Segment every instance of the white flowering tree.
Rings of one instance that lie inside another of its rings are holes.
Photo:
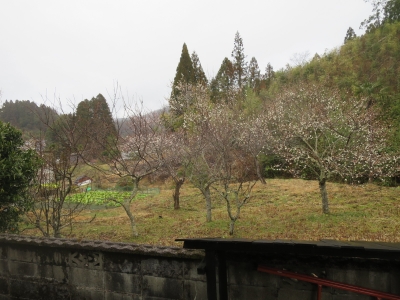
[[[215,154],[219,159],[219,182],[213,187],[225,201],[228,215],[230,220],[229,231],[230,236],[234,234],[235,223],[238,219],[242,208],[250,199],[252,190],[258,179],[257,173],[258,163],[253,163],[259,153],[263,148],[262,143],[267,142],[263,139],[259,140],[260,136],[257,131],[263,131],[263,128],[258,127],[259,123],[253,121],[257,119],[244,119],[241,110],[235,109],[231,109],[225,104],[219,104],[213,108],[210,118],[210,123],[209,138]]]
[[[181,128],[180,128],[172,132],[166,133],[162,150],[160,153],[160,157],[162,161],[163,166],[161,170],[161,175],[166,175],[170,177],[173,181],[175,186],[173,196],[174,209],[180,209],[180,190],[185,181],[187,177],[187,169],[190,164],[191,160],[190,151],[187,149],[188,145],[188,140],[186,137],[185,131]]]
[[[191,90],[197,92],[195,97],[196,101],[191,101],[192,105],[185,113],[183,127],[186,131],[188,139],[188,149],[191,159],[188,168],[189,179],[202,193],[206,201],[207,221],[211,221],[211,212],[212,206],[211,193],[213,189],[225,200],[230,223],[229,233],[233,235],[235,223],[239,217],[241,209],[250,199],[251,191],[257,180],[257,165],[254,161],[262,150],[265,142],[264,133],[260,133],[259,123],[249,124],[257,118],[246,118],[240,108],[231,101],[219,101],[215,103],[211,102],[208,91],[198,88]]]
[[[273,139],[269,127],[268,119],[264,110],[258,112],[258,114],[252,115],[246,118],[239,114],[239,119],[237,123],[240,127],[239,134],[241,146],[250,156],[259,180],[263,184],[267,184],[263,176],[261,167],[260,162],[260,155],[264,154],[268,154],[272,147],[271,146]]]
[[[210,121],[212,110],[212,106],[208,89],[201,85],[190,85],[186,87],[186,92],[181,94],[185,100],[180,103],[187,103],[188,107],[184,115],[182,127],[186,134],[187,142],[187,147],[185,147],[185,156],[191,161],[187,166],[187,174],[190,181],[195,187],[199,189],[205,199],[206,207],[206,218],[207,222],[212,222],[212,211],[211,186],[219,180],[220,176],[220,162],[219,153],[215,153],[210,138]]]
[[[305,170],[311,171],[318,180],[321,196],[323,213],[329,213],[329,205],[326,182],[334,173],[344,178],[354,178],[362,176],[379,176],[385,170],[390,177],[389,169],[394,171],[393,158],[385,153],[385,145],[387,128],[379,119],[375,107],[367,107],[367,99],[354,97],[348,93],[344,94],[336,89],[328,88],[322,85],[303,83],[285,90],[277,97],[269,111],[268,120],[273,127],[276,139],[275,150],[286,159],[288,169],[295,174],[299,174]]]
[[[128,130],[128,135],[120,138],[119,152],[112,162],[112,168],[113,172],[122,178],[124,177],[129,178],[133,185],[133,189],[129,198],[125,199],[120,203],[126,212],[131,222],[132,234],[138,236],[134,217],[130,210],[130,206],[138,191],[140,182],[143,178],[152,174],[161,168],[162,162],[160,155],[163,143],[164,130],[159,121],[158,115],[150,114],[143,114],[142,111],[131,111],[126,125]]]

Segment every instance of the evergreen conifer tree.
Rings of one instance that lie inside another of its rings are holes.
[[[87,154],[87,159],[95,158],[106,155],[109,150],[110,152],[117,134],[112,115],[106,100],[102,94],[100,94],[90,100],[86,99],[78,104],[76,113],[77,125],[80,136],[80,144],[88,149]]]
[[[185,43],[184,42],[179,63],[176,70],[176,74],[173,82],[171,94],[169,101],[170,113],[162,115],[168,127],[175,128],[175,129],[181,126],[184,118],[182,117],[186,110],[186,108],[192,104],[190,100],[185,96],[190,94],[193,86],[200,85],[206,88],[208,81],[203,70],[197,53],[194,51],[191,57]]]
[[[246,55],[245,57],[244,50],[243,41],[241,37],[240,36],[239,32],[236,32],[234,42],[234,48],[231,55],[233,60],[234,74],[235,82],[238,88],[240,89],[244,86],[245,86],[247,79],[247,62],[245,61]]]
[[[194,83],[198,84],[207,85],[208,81],[202,67],[198,56],[196,52],[194,51],[191,56],[191,58],[193,66],[193,79]]]
[[[175,97],[178,96],[179,91],[175,88],[179,85],[178,84],[182,82],[186,84],[192,84],[194,81],[194,70],[192,61],[187,47],[185,43],[184,42],[181,55],[179,63],[176,70],[176,74],[173,83],[171,97]]]
[[[180,102],[182,97],[180,97],[182,92],[185,93],[185,88],[182,89],[182,86],[189,88],[189,86],[195,82],[195,72],[191,58],[187,47],[184,42],[182,49],[181,57],[176,70],[176,74],[173,82],[171,94],[169,99],[169,103],[171,114],[165,115],[164,116],[167,123],[174,128],[178,127],[182,124],[182,120],[181,116],[183,115],[184,111],[183,107]]]
[[[344,39],[344,43],[345,45],[348,41],[353,39],[357,37],[357,35],[355,33],[354,29],[351,27],[349,27],[346,33],[346,35]]]
[[[210,84],[211,94],[211,100],[215,102],[219,102],[226,97],[230,89],[232,89],[234,85],[234,67],[231,61],[226,57],[225,57],[216,76],[212,80]]]
[[[268,89],[270,86],[273,78],[275,74],[275,73],[271,64],[269,63],[268,63],[266,68],[265,71],[264,79],[265,83],[265,87]]]
[[[258,63],[255,57],[252,57],[252,59],[250,61],[248,69],[248,84],[255,92],[259,91],[261,75],[260,74],[260,70],[258,64]]]

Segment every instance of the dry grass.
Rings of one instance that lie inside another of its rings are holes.
[[[331,215],[323,215],[321,211],[321,203],[317,181],[291,180],[282,180],[269,180],[265,186],[259,183],[254,187],[250,202],[242,208],[241,217],[236,223],[234,238],[315,240],[324,239],[381,241],[400,242],[400,196],[400,188],[383,187],[371,184],[356,186],[328,183],[328,195],[330,199]],[[89,220],[96,213],[96,219],[90,224],[76,224],[72,231],[64,231],[65,237],[98,240],[107,240],[162,245],[181,246],[174,239],[179,238],[202,237],[220,237],[229,238],[228,233],[229,220],[224,202],[215,194],[213,204],[213,222],[209,223],[205,222],[205,203],[198,190],[185,184],[181,194],[181,210],[174,210],[172,200],[172,187],[166,185],[161,188],[161,194],[138,200],[131,205],[135,216],[140,235],[137,239],[130,236],[129,221],[122,208],[98,210],[86,210],[80,217],[81,221]],[[24,234],[39,234],[34,231],[28,230]]]

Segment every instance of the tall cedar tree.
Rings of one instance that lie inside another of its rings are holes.
[[[189,92],[190,86],[195,85],[207,86],[208,82],[202,67],[198,56],[196,52],[193,52],[191,58],[186,45],[184,43],[180,59],[176,72],[169,101],[169,103],[171,114],[165,114],[163,117],[168,125],[175,129],[180,127],[183,123],[183,116],[188,106],[192,104],[184,95]]]
[[[207,85],[208,81],[202,67],[198,56],[196,52],[194,51],[191,56],[192,63],[193,67],[193,77],[194,83],[198,84]]]
[[[272,80],[275,74],[275,73],[271,64],[269,62],[265,70],[265,75],[262,77],[264,77],[265,87],[267,90],[270,87]]]
[[[108,105],[104,96],[100,94],[90,100],[86,99],[78,104],[76,115],[78,128],[81,138],[80,144],[88,150],[86,154],[87,159],[99,158],[101,156],[107,156],[109,151],[110,151],[117,134],[114,122]]]
[[[179,90],[176,88],[180,82],[182,82],[186,84],[190,84],[194,83],[194,73],[193,63],[189,54],[189,52],[186,44],[184,42],[181,55],[179,63],[176,70],[176,74],[173,83],[171,97],[175,97],[179,95]]]
[[[226,99],[229,92],[234,86],[234,67],[231,61],[226,57],[225,57],[216,76],[212,80],[210,84],[211,94],[211,100],[214,102],[221,102],[222,99]]]
[[[234,42],[234,48],[231,55],[233,60],[234,74],[235,82],[238,88],[240,89],[244,86],[245,86],[247,79],[247,62],[245,61],[246,55],[245,57],[244,50],[243,41],[241,37],[240,36],[239,32],[236,32]]]
[[[248,84],[254,91],[258,93],[260,88],[261,73],[259,68],[258,63],[255,57],[252,57],[252,58],[250,61],[248,69]]]
[[[344,38],[344,43],[345,45],[348,41],[352,40],[357,37],[357,36],[353,28],[351,27],[349,27],[346,33],[345,40]]]

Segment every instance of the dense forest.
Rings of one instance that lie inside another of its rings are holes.
[[[5,101],[2,106],[0,110],[0,120],[6,123],[8,123],[26,133],[26,136],[32,135],[37,136],[42,132],[46,131],[45,119],[51,116],[53,118],[57,115],[56,111],[50,107],[43,105],[43,104],[39,106],[35,103],[28,100],[18,100],[14,101]]]

